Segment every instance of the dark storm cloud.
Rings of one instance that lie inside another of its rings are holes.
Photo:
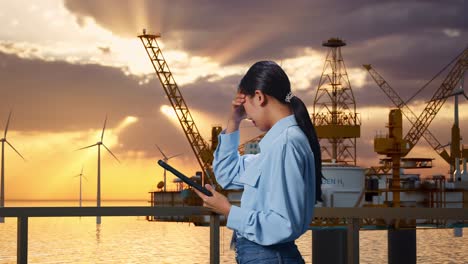
[[[133,150],[156,154],[155,143],[178,152],[191,152],[190,148],[179,124],[174,125],[169,119],[160,112],[160,105],[170,105],[158,80],[154,78],[147,84],[139,85],[136,78],[124,74],[120,69],[96,65],[80,65],[63,62],[49,62],[37,59],[23,59],[13,55],[0,53],[0,76],[1,84],[0,125],[3,132],[9,110],[14,109],[10,129],[22,132],[63,132],[86,131],[90,129],[101,129],[106,115],[108,115],[108,127],[114,128],[127,116],[134,116],[140,119],[119,134],[119,142],[123,144],[122,149]],[[200,79],[189,85],[180,88],[189,108],[213,115],[223,122],[230,106],[225,103],[230,102],[239,77],[232,77],[209,83],[206,79]],[[176,144],[164,146],[168,138]],[[198,124],[200,131],[203,124]]]
[[[192,107],[211,113],[219,113],[221,112],[226,114],[230,106],[229,104],[237,91],[237,87],[242,76],[238,75],[232,75],[234,76],[229,76],[221,80],[213,82],[209,81],[210,77],[199,78],[198,80],[193,83],[187,84],[182,87],[185,96],[188,98],[192,98],[187,104]]]
[[[166,42],[179,42],[179,37],[184,49],[198,53],[217,52],[211,48],[225,41],[244,41],[246,36],[256,38],[248,34],[255,31],[258,35],[273,28],[276,36],[265,45],[254,47],[253,55],[263,51],[267,55],[283,53],[292,47],[317,45],[331,36],[340,36],[352,42],[356,43],[391,35],[409,36],[408,42],[412,42],[411,35],[417,37],[423,34],[442,30],[446,28],[460,30],[466,35],[467,21],[464,11],[467,6],[466,1],[334,1],[269,1],[113,1],[83,1],[65,0],[65,6],[79,17],[90,16],[103,26],[119,34],[132,37],[144,27],[163,33]],[[137,21],[143,20],[133,15],[146,16],[148,25],[138,25]]]
[[[163,99],[148,85],[138,87],[138,80],[125,76],[120,69],[87,64],[88,65],[77,65],[64,62],[49,62],[37,59],[22,59],[14,55],[0,53],[1,69],[0,74],[2,97],[1,112],[7,113],[9,108],[13,108],[15,120],[15,129],[27,131],[51,131],[55,132],[86,129],[100,127],[96,123],[102,123],[106,114],[109,115],[109,120],[111,125],[129,115],[142,116],[147,109],[159,105]]]
[[[183,49],[194,55],[208,56],[225,64],[244,63],[266,58],[279,60],[283,58],[294,57],[302,48],[309,47],[322,52],[325,57],[326,49],[320,44],[330,37],[341,37],[349,44],[342,49],[347,68],[359,67],[363,64],[373,64],[384,77],[405,99],[409,97],[462,50],[468,43],[468,19],[464,11],[468,9],[468,1],[373,1],[369,0],[353,1],[233,1],[111,1],[82,1],[66,0],[64,5],[80,19],[90,16],[99,24],[115,33],[132,38],[146,26],[154,32],[161,32],[168,49]],[[378,105],[385,102],[385,98],[378,95],[367,96],[367,90],[377,88],[368,85],[357,99],[365,105]],[[442,80],[438,79],[431,90],[421,96],[423,101],[429,99]],[[311,88],[316,89],[317,82],[313,82]],[[229,52],[234,52],[236,56],[229,56]]]

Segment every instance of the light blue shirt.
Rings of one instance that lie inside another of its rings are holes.
[[[240,138],[239,130],[229,134],[223,133],[219,135],[219,143],[214,155],[213,166],[217,181],[224,189],[244,189],[240,207],[233,205],[228,216],[227,227],[234,230],[240,236],[262,245],[271,245],[295,240],[307,230],[311,222],[315,203],[315,182],[314,157],[307,138],[298,125],[293,114],[280,120],[270,129],[259,143],[261,154],[248,154],[240,156],[237,150]]]

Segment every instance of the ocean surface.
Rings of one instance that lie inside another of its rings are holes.
[[[197,227],[188,223],[149,222],[143,217],[102,217],[102,224],[97,227],[95,217],[69,217],[41,218],[29,218],[29,233],[28,256],[29,263],[172,263],[209,263],[209,227]],[[468,263],[468,232],[465,227],[463,237],[454,237],[453,229],[417,229],[417,263]],[[360,231],[360,263],[387,263],[387,231]],[[17,222],[16,218],[6,218],[4,223],[0,225],[0,263],[16,263],[16,242]],[[235,263],[234,254],[229,248],[232,231],[222,226],[220,233],[220,255],[221,263]],[[312,262],[312,232],[308,231],[296,242],[307,264]],[[7,207],[22,206],[78,206],[78,202],[36,202],[6,202]],[[103,201],[102,206],[147,206],[148,202],[107,202]],[[95,202],[85,202],[82,206],[95,206]]]

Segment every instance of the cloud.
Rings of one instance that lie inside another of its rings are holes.
[[[2,100],[8,104],[2,104],[2,109],[15,108],[15,117],[22,121],[19,126],[21,130],[47,130],[56,131],[72,129],[78,129],[83,125],[88,126],[96,120],[85,121],[85,117],[98,117],[93,113],[101,113],[101,120],[107,112],[111,117],[114,112],[117,118],[122,118],[127,115],[141,115],[141,111],[133,106],[141,104],[149,105],[152,99],[158,101],[158,97],[149,86],[139,86],[136,77],[125,75],[120,69],[95,65],[76,65],[60,61],[45,61],[38,59],[22,59],[16,56],[0,53],[0,61],[2,61],[2,70],[0,74],[2,81]]]
[[[139,120],[119,135],[122,145],[117,147],[125,151],[141,151],[154,154],[153,143],[164,142],[177,135],[175,150],[187,152],[189,145],[178,123],[174,124],[160,111],[160,106],[170,104],[157,78],[153,78],[143,82],[137,77],[127,74],[118,68],[89,64],[72,64],[61,61],[46,61],[39,59],[23,59],[15,55],[0,53],[0,73],[2,101],[0,111],[4,117],[0,117],[0,125],[5,123],[9,110],[14,109],[10,129],[23,133],[37,132],[46,133],[57,133],[96,130],[100,130],[105,116],[108,115],[108,127],[115,127],[129,116],[134,116]],[[230,107],[225,103],[231,101],[241,75],[237,75],[212,81],[209,75],[190,84],[179,87],[203,136],[209,143],[211,132],[211,125],[223,123]]]
[[[110,54],[111,52],[111,48],[107,46],[98,46],[98,49],[104,54]]]
[[[6,28],[0,30],[0,37],[4,38],[2,51],[19,55],[25,58],[38,58],[51,61],[60,60],[78,64],[96,64],[122,68],[129,74],[152,75],[153,70],[143,49],[136,36],[144,28],[156,32],[161,31],[163,38],[159,41],[179,84],[187,84],[201,77],[223,78],[229,75],[242,74],[247,67],[257,60],[271,59],[283,62],[295,89],[314,89],[327,51],[320,44],[330,37],[342,37],[348,44],[342,50],[353,88],[365,87],[361,65],[370,63],[377,67],[394,86],[402,89],[402,97],[410,96],[460,51],[468,38],[466,18],[461,10],[467,5],[465,1],[442,3],[435,1],[387,1],[383,2],[365,1],[356,1],[351,4],[340,1],[293,1],[287,4],[281,1],[238,1],[234,2],[218,1],[214,3],[204,0],[195,2],[185,1],[89,1],[68,0],[63,2],[50,1],[40,6],[20,2],[16,5],[11,3],[3,4],[5,9],[14,11],[22,26],[21,30],[13,31]],[[14,17],[6,14],[0,21],[5,23]],[[40,32],[34,29],[38,27],[47,29]]]
[[[367,1],[354,1],[350,3],[343,1],[291,1],[286,4],[282,1],[220,1],[214,2],[205,0],[193,2],[189,1],[120,1],[118,6],[107,1],[85,1],[65,0],[65,6],[78,17],[91,17],[99,24],[122,36],[132,37],[143,28],[162,33],[165,42],[173,49],[182,49],[195,54],[216,58],[225,63],[245,61],[253,57],[267,57],[276,59],[285,57],[296,48],[317,47],[322,41],[335,36],[343,37],[351,43],[362,45],[369,41],[388,36],[398,36],[406,40],[400,44],[413,43],[412,37],[423,38],[427,41],[441,39],[449,42],[442,30],[448,28],[457,31],[462,39],[466,39],[467,22],[464,13],[467,5],[465,1],[453,1],[449,3],[443,3],[436,1],[387,1],[383,2]],[[432,33],[439,34],[437,38],[433,39]],[[377,47],[374,51],[385,51]]]
[[[371,80],[365,81],[362,64],[373,64],[405,100],[412,95],[463,49],[468,41],[468,25],[464,11],[467,7],[467,1],[453,1],[448,3],[435,1],[391,1],[379,2],[363,0],[350,3],[343,1],[292,1],[286,4],[282,1],[218,1],[214,3],[210,1],[120,1],[118,6],[105,1],[85,1],[65,0],[65,7],[77,17],[92,19],[101,26],[123,37],[134,37],[142,28],[161,33],[165,52],[186,52],[186,62],[198,57],[203,59],[178,68],[197,69],[196,65],[220,64],[220,67],[202,67],[201,69],[211,71],[232,65],[245,67],[258,60],[273,59],[283,64],[291,78],[294,88],[315,90],[327,50],[319,44],[331,37],[341,37],[348,43],[342,50],[352,87],[356,89],[362,86],[363,94],[376,89]],[[427,100],[443,79],[436,79],[431,91],[421,95],[421,100]],[[356,99],[367,105],[384,103],[383,99],[366,101],[365,97]],[[179,55],[179,60],[171,59],[172,64],[184,61]],[[180,80],[188,74],[178,74]],[[192,76],[203,76],[199,73]]]
[[[447,29],[443,29],[443,33],[450,37],[455,38],[455,37],[459,37],[461,34],[462,33],[458,30],[456,29],[452,29],[448,28]]]

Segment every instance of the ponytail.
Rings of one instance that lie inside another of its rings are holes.
[[[296,121],[301,129],[308,139],[310,147],[314,155],[315,171],[315,180],[316,202],[318,201],[322,202],[322,190],[321,192],[322,176],[321,151],[317,135],[314,127],[311,121],[310,116],[306,107],[301,99],[293,95],[290,99],[291,108],[293,110]]]

